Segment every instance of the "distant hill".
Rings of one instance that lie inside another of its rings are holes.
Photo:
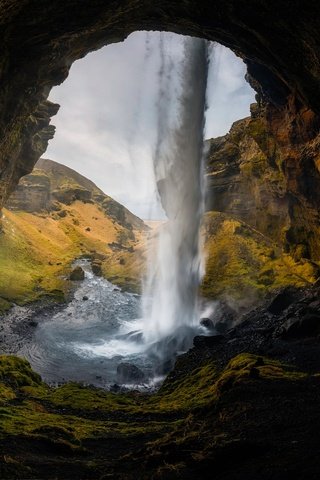
[[[87,203],[95,203],[101,206],[108,216],[113,218],[120,224],[129,228],[146,229],[148,228],[141,219],[133,214],[122,205],[107,195],[91,181],[71,168],[51,160],[45,159],[40,159],[37,163],[32,173],[22,178],[16,190],[9,199],[6,206],[11,210],[21,210],[31,212],[39,212],[43,210],[55,210],[59,209],[59,203],[68,205],[77,200]]]
[[[0,312],[13,302],[22,304],[48,295],[63,299],[69,289],[70,283],[68,279],[72,263],[76,258],[83,256],[91,258],[97,272],[124,288],[138,292],[141,272],[144,261],[143,239],[149,228],[143,221],[102,191],[92,182],[72,169],[51,160],[41,159],[32,173],[22,178],[16,190],[11,196],[3,212],[0,236]]]

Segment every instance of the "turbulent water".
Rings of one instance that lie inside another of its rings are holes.
[[[132,362],[144,371],[146,375],[146,383],[150,383],[148,378],[154,370],[152,363],[148,357],[143,354],[145,346],[132,337],[132,331],[141,328],[141,317],[140,298],[132,294],[123,292],[106,280],[93,274],[89,263],[85,261],[76,262],[85,269],[85,279],[79,286],[75,293],[74,298],[67,306],[51,317],[45,314],[35,319],[39,322],[31,342],[26,345],[19,353],[28,359],[37,372],[41,374],[46,382],[57,383],[72,380],[107,387],[117,382],[117,366],[122,362]]]
[[[201,277],[200,225],[203,212],[203,171],[202,164],[204,144],[204,126],[208,64],[207,41],[188,37],[184,41],[184,56],[177,70],[173,72],[173,66],[162,40],[160,44],[161,52],[161,67],[159,73],[158,136],[154,160],[155,175],[162,205],[168,219],[159,233],[157,247],[149,261],[150,267],[144,294],[144,336],[147,342],[154,342],[154,350],[159,356],[167,357],[171,350],[187,349],[199,324],[197,293]],[[173,75],[178,75],[178,94],[175,100],[176,91],[170,89]]]

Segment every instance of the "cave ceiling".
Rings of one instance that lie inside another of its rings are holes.
[[[263,100],[280,108],[285,107],[288,97],[294,95],[296,102],[306,106],[316,112],[320,111],[320,57],[319,53],[320,35],[320,2],[311,0],[306,2],[298,1],[261,0],[161,1],[125,0],[121,1],[89,0],[3,0],[0,4],[0,26],[2,35],[0,69],[0,202],[7,197],[20,177],[30,171],[41,154],[45,151],[48,140],[54,135],[54,128],[49,124],[51,118],[57,111],[59,107],[47,101],[51,88],[65,79],[73,62],[91,51],[113,42],[123,41],[131,32],[139,30],[161,30],[202,37],[222,44],[230,48],[246,62],[248,71],[248,80]]]

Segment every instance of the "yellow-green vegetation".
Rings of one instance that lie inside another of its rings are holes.
[[[21,434],[25,427],[29,432],[34,426],[35,417],[29,418],[30,412],[37,416],[39,423],[37,427],[47,425],[49,420],[51,425],[60,425],[62,420],[64,426],[69,420],[69,416],[82,418],[91,413],[97,412],[100,419],[116,413],[124,413],[128,415],[161,414],[176,412],[187,413],[207,406],[218,400],[225,390],[240,382],[247,382],[257,378],[271,381],[279,379],[291,381],[298,381],[306,377],[307,375],[277,361],[250,354],[240,354],[231,360],[222,371],[218,371],[212,361],[190,372],[181,379],[175,381],[167,380],[157,393],[152,395],[133,392],[117,394],[100,389],[73,383],[69,383],[57,388],[49,388],[31,368],[28,362],[17,357],[4,355],[0,356],[0,398],[2,405],[6,405],[8,414],[12,412],[6,422],[7,433],[15,431],[19,424]],[[51,412],[54,408],[68,412],[66,422],[65,415],[54,413],[54,418],[50,419],[50,414],[47,410],[48,405]],[[24,409],[28,411],[22,426],[20,415],[18,421],[13,417]],[[9,403],[15,398],[14,405]],[[109,420],[104,423],[106,429]]]
[[[122,279],[133,284],[133,273],[127,273],[134,253],[127,250],[126,244],[134,245],[136,240],[126,242],[122,255],[115,251],[108,245],[118,241],[120,235],[127,234],[127,229],[110,218],[95,204],[77,201],[68,206],[64,206],[65,216],[60,216],[57,212],[37,214],[20,211],[14,212],[5,209],[2,222],[3,232],[0,236],[0,312],[8,308],[13,301],[20,304],[39,299],[44,295],[49,295],[61,300],[69,287],[68,276],[71,264],[76,257],[98,253],[102,256],[103,270],[107,276],[113,276],[115,283]],[[119,263],[122,256],[127,256],[126,263]],[[134,231],[135,238],[142,234],[138,231]]]
[[[116,201],[106,195],[92,182],[68,167],[49,160],[40,159],[34,171],[21,179],[19,186],[8,201],[8,209],[3,210],[0,233],[0,313],[8,309],[13,302],[20,304],[36,300],[44,296],[51,296],[58,300],[62,300],[70,286],[68,279],[72,262],[78,257],[85,256],[98,259],[103,274],[120,285],[138,291],[140,283],[139,269],[141,265],[139,250],[143,233],[147,228],[141,220]]]
[[[233,219],[222,213],[211,212],[206,214],[204,225],[206,260],[206,274],[203,280],[201,291],[204,295],[222,298],[229,296],[239,301],[250,303],[262,297],[269,291],[289,285],[300,287],[310,284],[316,281],[318,274],[318,268],[313,264],[305,260],[295,261],[290,255],[282,253],[277,244],[272,241],[243,222]]]

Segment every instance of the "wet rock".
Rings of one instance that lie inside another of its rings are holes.
[[[92,267],[92,271],[95,275],[100,276],[102,276],[102,264],[100,260],[94,260],[91,265]]]
[[[75,281],[80,281],[84,280],[85,276],[85,273],[82,267],[78,266],[74,268],[70,274],[70,280]]]
[[[144,374],[138,367],[133,364],[125,362],[118,364],[117,371],[117,381],[120,383],[126,383],[133,384],[138,383],[144,380],[145,379],[145,375]]]
[[[282,337],[288,339],[293,338],[314,337],[320,334],[320,313],[309,313],[300,318],[289,318],[283,326]]]
[[[121,389],[121,387],[117,384],[116,383],[110,386],[110,391],[114,393],[118,393]]]
[[[215,331],[219,334],[224,334],[231,328],[234,323],[237,316],[237,312],[226,303],[220,302],[215,311],[214,316],[214,327]]]
[[[194,347],[199,348],[209,347],[209,348],[214,346],[220,344],[225,341],[225,336],[221,335],[209,336],[205,336],[202,335],[194,337],[193,341]]]
[[[162,376],[163,375],[167,375],[173,368],[175,364],[175,358],[171,358],[173,359],[169,359],[164,362],[155,369],[155,374],[158,375]]]
[[[209,330],[214,330],[214,322],[209,318],[201,318],[200,321],[200,325],[208,329]]]
[[[279,315],[285,310],[294,302],[298,300],[297,295],[297,290],[289,287],[290,288],[286,288],[277,294],[273,299],[267,309],[268,312],[273,314],[274,315]]]

